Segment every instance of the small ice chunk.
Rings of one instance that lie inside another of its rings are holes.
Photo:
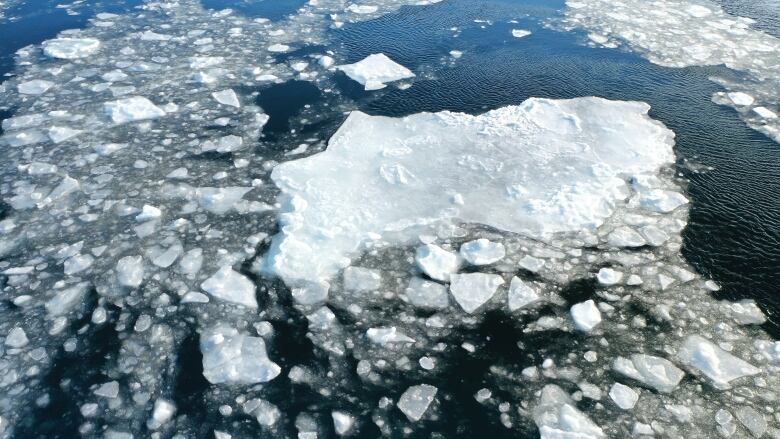
[[[50,57],[62,59],[74,59],[86,57],[96,52],[100,45],[100,41],[93,38],[56,38],[58,39],[47,40],[42,43],[44,54]]]
[[[459,257],[454,253],[445,250],[440,247],[433,244],[428,244],[418,248],[416,251],[415,260],[420,269],[427,275],[433,279],[443,281],[449,281],[452,274],[458,271],[461,262]]]
[[[623,247],[640,247],[646,245],[647,243],[643,237],[638,232],[631,228],[626,226],[622,226],[617,228],[608,235],[607,241],[610,246],[622,248]]]
[[[748,406],[742,406],[736,410],[736,417],[750,432],[754,438],[761,438],[767,430],[767,421],[763,414],[752,407]]]
[[[535,287],[517,277],[513,277],[510,283],[508,295],[508,304],[509,310],[513,312],[524,307],[531,305],[537,302],[541,299]]]
[[[20,83],[17,87],[18,92],[22,94],[37,95],[44,93],[52,87],[54,83],[50,81],[36,79]]]
[[[624,410],[629,410],[634,408],[639,397],[638,393],[628,386],[616,382],[611,388],[609,394],[610,398],[615,402],[617,406]]]
[[[136,221],[141,222],[160,218],[162,214],[161,210],[159,208],[147,204],[142,207],[142,211],[135,217]]]
[[[154,406],[151,419],[147,423],[148,427],[153,430],[159,428],[169,421],[172,418],[176,411],[176,406],[171,402],[164,399],[157,399],[154,404]]]
[[[777,114],[771,110],[763,106],[759,106],[752,109],[753,112],[764,119],[773,120],[778,118]]]
[[[117,398],[119,394],[119,383],[116,381],[112,381],[101,384],[93,393],[98,396],[111,399]]]
[[[135,288],[141,285],[144,277],[144,269],[142,256],[125,256],[118,261],[116,265],[117,279],[120,285],[132,288]]]
[[[475,273],[469,273],[465,274],[455,274],[451,275],[450,291],[455,299],[464,311],[470,314],[474,313],[478,309],[492,298],[500,286],[504,284],[504,280],[500,276],[495,274]]]
[[[333,411],[331,414],[332,416],[334,427],[335,432],[340,436],[346,435],[352,428],[356,420],[353,416],[348,413],[341,411]]]
[[[731,92],[726,94],[732,102],[736,105],[741,106],[747,106],[752,105],[755,101],[754,97],[750,95],[743,92]]]
[[[73,129],[68,127],[60,126],[53,126],[46,132],[50,140],[55,143],[60,143],[67,140],[72,138],[82,133],[82,130]]]
[[[334,59],[330,56],[326,55],[321,56],[318,61],[319,65],[326,69],[332,67],[334,63]]]
[[[201,285],[202,289],[218,299],[252,308],[258,308],[255,294],[256,290],[255,284],[247,277],[233,270],[231,266],[228,265],[221,268],[209,278],[204,281]]]
[[[732,303],[727,301],[721,302],[722,309],[738,323],[744,325],[759,325],[765,323],[767,319],[762,310],[758,306],[754,300],[750,299],[746,299],[739,302]]]
[[[533,273],[538,272],[545,265],[545,261],[542,259],[534,257],[530,255],[526,255],[519,261],[518,265],[522,268]]]
[[[67,259],[63,264],[64,268],[64,274],[69,276],[80,272],[88,268],[92,265],[94,261],[94,257],[88,254],[84,255],[78,254]]]
[[[158,118],[166,115],[165,111],[158,107],[147,98],[139,96],[135,96],[104,103],[104,111],[111,119],[116,124],[123,124],[125,123]]]
[[[257,421],[259,425],[266,427],[270,427],[275,425],[281,417],[282,413],[277,406],[263,399],[258,398],[254,398],[245,402],[242,407],[245,413],[253,415]]]
[[[761,370],[741,359],[727,352],[703,337],[698,335],[689,335],[683,343],[677,354],[678,359],[684,364],[702,373],[710,379],[715,387],[719,389],[729,389],[731,381],[747,376],[758,374]]]
[[[522,38],[531,35],[532,32],[528,30],[522,29],[512,29],[511,33],[513,37],[518,38]]]
[[[269,52],[277,53],[281,53],[289,51],[290,47],[290,46],[283,44],[277,43],[269,46],[268,49]]]
[[[659,357],[643,354],[634,354],[630,358],[618,357],[613,361],[612,369],[619,373],[663,393],[670,393],[674,390],[685,375],[683,371],[677,367],[669,360]]]
[[[22,327],[14,327],[8,334],[4,342],[6,346],[13,348],[21,348],[27,345],[29,341],[25,332]]]
[[[380,53],[370,55],[357,63],[337,66],[336,68],[344,72],[347,76],[363,85],[366,90],[376,90],[386,87],[386,83],[397,81],[403,79],[411,78],[415,76],[409,69],[395,62],[384,54]]]
[[[401,396],[398,401],[398,407],[401,412],[405,414],[410,421],[415,422],[419,422],[433,401],[438,391],[436,387],[426,384],[422,384],[409,387]]]
[[[74,307],[82,301],[88,290],[89,283],[83,282],[62,290],[56,291],[53,297],[45,303],[45,308],[49,316],[60,316],[66,314]]]
[[[609,286],[614,285],[621,281],[623,273],[610,268],[601,268],[598,273],[596,277],[599,283],[604,286]]]
[[[570,312],[576,328],[581,331],[586,332],[592,331],[595,327],[601,323],[602,319],[600,311],[593,300],[587,300],[587,301],[576,304],[572,306]]]
[[[344,288],[349,291],[354,291],[358,292],[363,291],[373,291],[378,290],[381,285],[381,273],[377,270],[361,267],[356,267],[350,266],[345,269],[343,275],[343,280]]]
[[[486,239],[477,239],[463,244],[460,248],[459,253],[467,262],[473,265],[487,265],[492,264],[502,259],[505,255],[505,248],[503,244],[490,241]]]
[[[417,277],[412,277],[405,291],[406,296],[413,305],[420,308],[431,309],[443,309],[449,307],[449,299],[447,289],[444,285]]]
[[[279,375],[282,369],[268,358],[264,340],[259,337],[253,337],[241,334],[235,329],[223,326],[219,326],[205,331],[201,336],[200,347],[203,357],[203,374],[206,379],[213,384],[227,383],[236,384],[247,384],[262,383],[270,381]]]
[[[570,396],[557,385],[549,384],[542,389],[541,395],[538,405],[533,411],[533,418],[539,429],[541,439],[602,439],[606,437],[601,428],[576,408]]]
[[[400,331],[394,326],[390,327],[369,328],[366,332],[367,338],[372,342],[383,346],[392,343],[413,343],[416,341]]]
[[[212,97],[221,104],[238,108],[240,107],[240,102],[237,95],[234,90],[230,89],[226,89],[212,93]]]

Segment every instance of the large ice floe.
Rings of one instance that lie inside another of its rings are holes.
[[[147,2],[130,15],[98,14],[86,29],[67,31],[46,43],[18,51],[16,75],[3,82],[0,104],[13,115],[3,121],[0,241],[0,437],[68,436],[96,438],[187,437],[289,437],[459,435],[474,433],[462,408],[480,404],[486,417],[513,436],[540,435],[545,438],[779,436],[780,345],[760,329],[766,318],[755,302],[719,302],[709,295],[717,286],[693,271],[680,255],[688,202],[674,176],[673,132],[649,117],[647,104],[590,98],[563,100],[536,99],[475,115],[444,112],[389,118],[352,112],[324,149],[327,129],[282,138],[305,157],[295,160],[260,135],[269,118],[255,103],[256,92],[291,79],[309,82],[324,92],[326,103],[295,117],[316,123],[355,108],[334,92],[334,68],[349,57],[327,47],[329,30],[431,0],[353,2],[317,0],[276,22],[203,9],[197,1]]]
[[[623,45],[638,52],[654,63],[669,67],[678,67],[722,65],[745,74],[739,79],[714,76],[710,78],[723,86],[728,91],[715,93],[713,100],[717,103],[734,107],[751,126],[780,142],[780,39],[751,27],[752,19],[728,15],[718,4],[705,0],[619,0],[567,0],[564,24],[566,28],[585,28],[589,44],[612,48]]]

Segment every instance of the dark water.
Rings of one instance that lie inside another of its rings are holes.
[[[555,15],[563,2],[492,0],[448,0],[426,8],[403,7],[398,13],[333,31],[333,49],[348,63],[380,51],[419,74],[412,87],[404,91],[392,87],[368,94],[342,75],[335,80],[341,94],[354,100],[357,108],[372,114],[398,116],[424,111],[452,110],[476,113],[510,104],[518,104],[530,97],[569,98],[594,95],[611,99],[647,101],[652,107],[651,116],[662,121],[677,134],[678,169],[692,203],[690,222],[684,233],[684,255],[697,270],[724,286],[718,297],[731,299],[754,298],[771,319],[765,328],[780,339],[780,150],[778,144],[746,126],[733,109],[712,103],[710,97],[721,88],[707,79],[712,73],[731,75],[721,67],[673,69],[656,66],[638,56],[614,50],[588,48],[581,45],[583,34],[566,34],[547,29],[539,21]],[[579,334],[561,333],[538,340],[522,335],[526,348],[515,345],[524,323],[495,315],[473,331],[472,338],[491,339],[480,358],[457,353],[443,360],[432,384],[448,389],[456,397],[440,402],[447,419],[425,426],[448,437],[537,437],[534,425],[515,425],[514,430],[506,430],[472,395],[495,379],[487,369],[495,364],[539,364],[546,351],[561,351],[579,343]],[[30,418],[47,422],[21,427],[21,437],[75,437],[76,423],[57,424],[63,413],[75,419],[79,416],[71,411],[97,377],[74,372],[79,364],[99,364],[116,349],[116,334],[98,333],[92,341],[97,349],[84,356],[64,355],[50,378],[55,407],[63,407],[59,414],[31,413]],[[60,30],[82,26],[95,11],[119,11],[134,6],[129,2],[103,3],[72,16],[46,2],[30,2],[6,14],[22,18],[0,24],[0,74],[11,72],[13,51],[54,36]],[[203,378],[197,336],[183,341],[175,393],[180,410],[201,426],[204,436],[225,421],[202,404],[209,385]],[[266,139],[284,141],[293,119],[305,107],[327,99],[315,88],[306,82],[291,82],[260,89],[257,101],[271,117],[265,131]],[[285,337],[272,354],[286,370],[293,364],[317,364],[311,346],[305,338],[306,321],[295,313],[289,318],[273,322]],[[269,389],[285,413],[345,406],[345,401],[330,401],[300,385],[293,385],[283,374]],[[240,13],[277,20],[299,8],[304,1],[244,1],[204,0],[204,6],[215,9],[232,8]],[[386,386],[347,390],[366,397],[348,408],[355,413],[367,413],[377,400],[394,389],[401,391],[414,382],[399,374]],[[775,18],[769,18],[759,3],[722,0],[728,12],[758,17],[761,28],[777,35],[780,26]],[[376,427],[371,423],[360,427],[361,437],[377,437]],[[521,39],[511,37],[511,28],[530,29],[534,34]],[[336,128],[344,115],[337,114],[322,122]],[[237,427],[256,433],[257,425],[248,419]],[[452,50],[463,51],[463,57],[455,61],[447,54]],[[60,382],[69,377],[72,387],[60,388]],[[588,292],[570,291],[574,297]]]

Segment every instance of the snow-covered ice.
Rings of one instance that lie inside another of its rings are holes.
[[[353,64],[340,65],[336,67],[352,79],[363,85],[366,90],[375,90],[384,88],[388,83],[415,77],[414,73],[405,67],[397,63],[382,53],[370,55],[362,60]]]
[[[42,44],[43,50],[46,55],[55,58],[70,60],[89,56],[95,53],[100,47],[100,41],[93,38],[74,38],[65,37],[44,41]]]
[[[420,384],[408,388],[401,396],[398,401],[398,407],[411,421],[415,422],[420,421],[432,403],[438,391],[437,387],[427,384]]]
[[[619,383],[614,383],[609,392],[610,397],[618,407],[624,410],[629,410],[634,408],[639,398],[638,393],[630,387]]]
[[[571,307],[570,312],[572,318],[577,329],[584,332],[589,332],[591,331],[602,322],[602,317],[598,308],[593,300],[587,300],[587,301],[575,304]]]
[[[110,117],[113,122],[117,124],[121,124],[143,120],[159,118],[167,115],[164,111],[153,103],[148,98],[138,96],[131,97],[105,103],[104,108],[106,115]]]
[[[505,255],[505,249],[503,244],[494,242],[482,238],[464,243],[460,248],[459,251],[464,260],[473,265],[488,265],[500,261]]]
[[[746,361],[731,354],[710,341],[699,335],[690,335],[685,340],[677,353],[677,357],[681,363],[704,375],[710,379],[714,386],[720,389],[728,389],[733,381],[744,377],[759,374],[760,370]]]
[[[281,371],[280,367],[268,358],[265,343],[263,339],[242,334],[236,329],[220,326],[204,331],[201,335],[200,348],[203,355],[203,373],[207,380],[214,384],[230,383],[241,384],[263,383],[272,380],[278,376]]]
[[[202,289],[218,299],[252,308],[257,308],[258,306],[255,294],[256,290],[255,284],[248,278],[242,274],[237,272],[230,266],[224,266],[218,270],[201,284]]]
[[[455,300],[465,312],[471,314],[475,312],[492,298],[495,294],[499,287],[505,283],[501,276],[493,274],[477,273],[466,273],[464,274],[453,274],[450,278],[450,292]]]
[[[614,360],[612,367],[615,371],[625,376],[633,379],[660,392],[669,393],[675,389],[685,375],[683,371],[670,361],[664,358],[643,354],[634,354],[630,358],[619,357]]]
[[[418,248],[415,255],[415,260],[419,268],[427,275],[433,279],[443,281],[449,281],[451,275],[457,272],[461,264],[460,258],[455,253],[445,250],[438,246],[433,244],[428,244]]]

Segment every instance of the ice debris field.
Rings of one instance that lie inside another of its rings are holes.
[[[75,436],[106,438],[378,437],[449,437],[437,430],[454,416],[449,409],[473,403],[511,436],[580,439],[618,437],[780,437],[780,344],[760,328],[767,318],[754,301],[728,302],[711,297],[719,285],[692,270],[680,252],[690,205],[675,172],[675,133],[649,115],[649,104],[589,97],[558,100],[536,98],[473,115],[446,111],[393,118],[366,114],[339,95],[300,117],[317,119],[316,111],[346,116],[335,134],[290,135],[299,145],[283,155],[264,147],[260,134],[270,118],[256,102],[257,90],[291,80],[306,81],[328,94],[341,74],[367,91],[412,86],[419,74],[381,52],[348,64],[345,54],[327,48],[330,31],[397,11],[401,6],[430,7],[435,1],[382,0],[363,3],[311,0],[279,22],[206,9],[193,0],[146,2],[131,14],[97,14],[86,27],[17,51],[15,74],[0,85],[0,105],[13,111],[2,123],[0,254],[0,437],[36,437],[40,413],[61,413]],[[624,44],[662,65],[723,64],[747,74],[743,82],[720,81],[727,90],[712,99],[736,107],[750,125],[777,139],[778,41],[709,3],[657,0],[650,6],[631,1],[569,0],[561,27],[587,29],[589,43],[609,48]],[[494,339],[479,330],[495,321],[513,321],[512,360],[490,363],[486,376],[461,376],[459,360],[486,358]],[[467,396],[446,384],[471,381],[478,387]],[[532,32],[515,27],[510,37],[530,38]],[[697,34],[686,26],[701,21]],[[673,46],[659,28],[674,35]]]

